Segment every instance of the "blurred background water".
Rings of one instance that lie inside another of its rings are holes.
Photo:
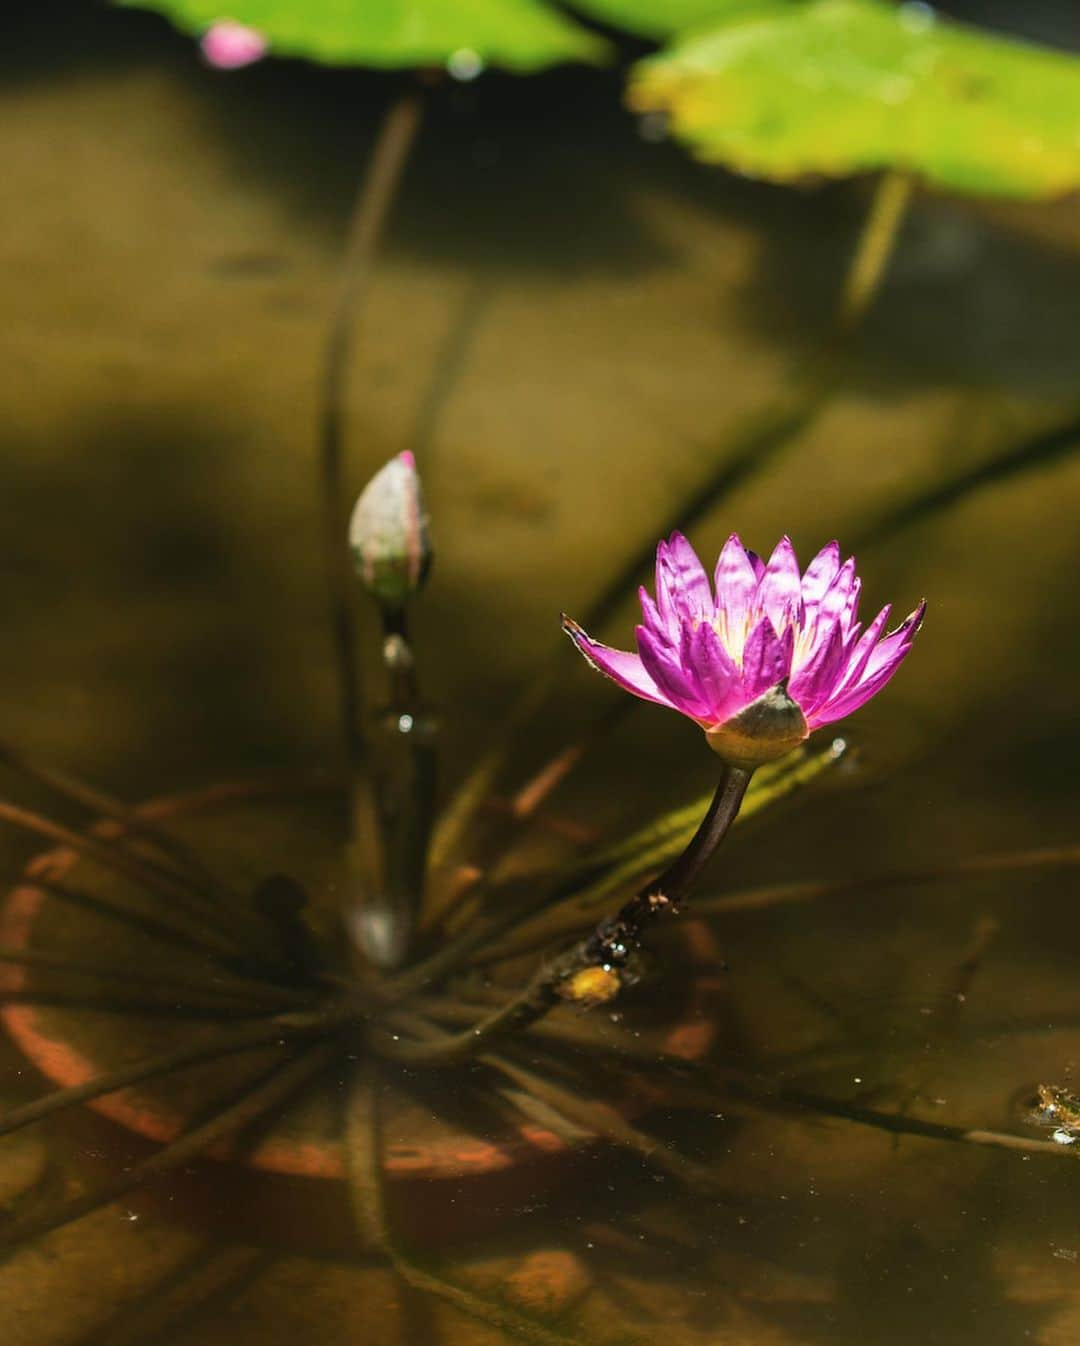
[[[387,77],[273,61],[228,78],[200,66],[193,45],[152,15],[60,2],[14,5],[0,22],[0,247],[7,293],[0,337],[0,590],[2,734],[133,799],[267,767],[311,765],[334,757],[335,712],[315,486],[315,378],[354,184],[393,84]],[[362,324],[349,403],[349,488],[402,448],[416,448],[433,515],[438,558],[416,631],[444,719],[450,780],[475,757],[516,688],[559,640],[559,610],[578,613],[728,451],[730,430],[774,397],[818,346],[869,194],[860,182],[793,190],[737,179],[640,135],[611,72],[563,70],[516,82],[496,74],[444,93],[420,137]],[[1075,840],[1078,459],[1065,453],[859,551],[868,607],[931,600],[921,644],[892,687],[849,726],[860,767],[753,830],[723,857],[725,885],[874,870]],[[730,1143],[732,1207],[678,1229],[669,1192],[650,1266],[673,1276],[651,1305],[677,1343],[1073,1343],[1080,1328],[1080,1179],[1070,1165],[944,1146],[793,1117],[747,1124]],[[713,554],[733,528],[760,551],[789,530],[804,561],[829,537],[858,538],[895,505],[1075,414],[1080,343],[1080,200],[1009,206],[920,195],[843,387],[810,430],[693,529],[699,551]],[[1077,880],[1068,870],[734,917],[715,927],[748,1043],[775,1053],[834,1035],[836,1074],[934,1090],[949,1121],[1009,1127],[1014,1095],[1043,1072],[1064,1080],[1080,1057],[1078,967]],[[239,1291],[151,1333],[178,1346],[503,1341],[498,1331],[397,1294],[388,1271],[288,1253],[252,1275]],[[193,1235],[164,1221],[129,1225],[115,1208],[0,1266],[4,1346],[108,1346],[117,1304],[183,1265]],[[711,771],[694,726],[642,709],[558,799],[605,833],[708,787]],[[514,1215],[514,1248],[564,1248],[586,1261],[605,1217],[613,1228],[654,1199],[651,1175],[631,1164],[605,1209]],[[593,1278],[584,1339],[615,1342],[636,1331],[633,1262],[615,1238]],[[919,1024],[987,914],[999,922],[953,1040],[926,1045]],[[1080,34],[1071,6],[968,3],[955,12],[1076,50]],[[548,745],[596,716],[616,693],[568,661],[560,711],[541,731]],[[51,1171],[40,1140],[0,1141],[0,1192]],[[0,1048],[0,1098],[29,1096],[37,1087],[16,1051]],[[2,859],[12,875],[29,847],[5,836]],[[687,1266],[706,1276],[708,1299],[677,1277]],[[629,637],[632,603],[612,631]]]

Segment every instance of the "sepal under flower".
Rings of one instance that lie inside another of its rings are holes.
[[[592,640],[578,624],[564,617],[563,627],[591,665],[634,695],[685,714],[704,728],[709,745],[729,764],[749,769],[785,754],[816,728],[844,717],[868,701],[889,680],[910,649],[926,605],[922,603],[897,629],[883,636],[890,609],[886,605],[865,630],[856,618],[861,585],[852,558],[842,563],[838,543],[828,543],[801,574],[790,539],[782,538],[766,564],[732,534],[719,556],[711,582],[687,538],[677,533],[657,548],[655,599],[641,589],[642,623],[636,629],[637,652],[619,651]]]

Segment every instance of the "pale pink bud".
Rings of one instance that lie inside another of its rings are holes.
[[[241,68],[256,62],[265,56],[268,50],[268,43],[261,33],[245,25],[229,20],[222,20],[213,24],[204,34],[200,43],[201,52],[207,63],[217,69],[228,70]]]
[[[401,607],[423,582],[430,566],[432,553],[420,482],[413,453],[406,451],[391,460],[372,478],[356,502],[349,525],[349,541],[357,571],[366,588],[382,605],[393,608]]]

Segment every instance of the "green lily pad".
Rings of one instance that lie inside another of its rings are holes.
[[[771,9],[789,7],[793,0],[569,0],[573,9],[596,20],[646,38],[662,40],[705,23],[757,16]]]
[[[326,64],[408,68],[445,64],[453,58],[466,57],[524,74],[567,61],[600,62],[608,55],[607,43],[543,0],[114,0],[121,5],[152,9],[167,16],[178,28],[198,38],[214,23],[225,18],[258,30],[269,43],[271,54],[299,57]]]
[[[634,110],[667,113],[672,131],[702,160],[724,164],[741,173],[786,182],[812,175],[843,176],[866,170],[891,169],[915,173],[941,187],[956,191],[1025,198],[1046,198],[1080,187],[1080,61],[1068,55],[1003,39],[936,18],[927,5],[892,6],[876,0],[807,0],[802,4],[771,1],[753,18],[737,17],[691,34],[635,67],[627,96]]]

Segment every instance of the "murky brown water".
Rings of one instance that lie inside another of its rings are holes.
[[[146,16],[54,6],[16,24],[2,58],[0,247],[8,298],[0,342],[4,735],[131,798],[334,759],[334,707],[314,488],[314,377],[351,190],[389,89],[385,82],[271,65],[229,80],[200,70],[188,46]],[[819,338],[865,199],[857,188],[788,193],[724,179],[638,137],[606,76],[572,74],[447,92],[424,131],[365,320],[351,397],[352,484],[400,448],[418,445],[439,548],[417,633],[445,719],[447,776],[461,775],[517,687],[557,642],[559,609],[582,612],[616,566],[657,529],[730,448],[730,431],[783,388]],[[1080,1330],[1080,1172],[1065,1160],[906,1137],[802,1113],[677,1116],[660,1102],[654,1124],[722,1175],[724,1200],[689,1199],[638,1161],[596,1153],[582,1169],[510,1202],[501,1228],[458,1249],[449,1266],[487,1291],[539,1253],[570,1254],[582,1294],[559,1329],[574,1341],[762,1344],[1072,1343]],[[712,887],[869,872],[1075,840],[1077,462],[1067,455],[860,551],[869,603],[932,601],[920,647],[893,687],[849,726],[862,765],[733,840]],[[826,1095],[952,1124],[1026,1133],[1017,1095],[1080,1069],[1075,871],[1009,874],[744,913],[711,923],[729,970],[723,989],[730,1061]],[[1075,411],[1080,289],[1080,204],[994,208],[920,200],[846,386],[807,433],[693,530],[706,553],[734,528],[760,549],[788,529],[804,557],[830,536],[859,537],[888,508]],[[500,1342],[501,1332],[399,1286],[387,1270],[320,1247],[315,1230],[275,1228],[272,1211],[257,1242],[218,1237],[120,1203],[6,1259],[0,1269],[4,1346],[334,1346],[358,1342]],[[642,709],[555,799],[555,809],[607,835],[709,787],[710,764],[692,727]],[[0,1140],[0,1204],[70,1192],[108,1172],[60,1127]],[[522,753],[523,768],[608,705],[614,692],[567,661],[562,709]],[[998,923],[956,1014],[938,1014],[984,918]],[[2,1049],[0,1097],[6,1105],[41,1091],[18,1052]],[[4,837],[4,867],[13,877],[29,846]],[[13,782],[12,795],[40,804],[46,795]]]

